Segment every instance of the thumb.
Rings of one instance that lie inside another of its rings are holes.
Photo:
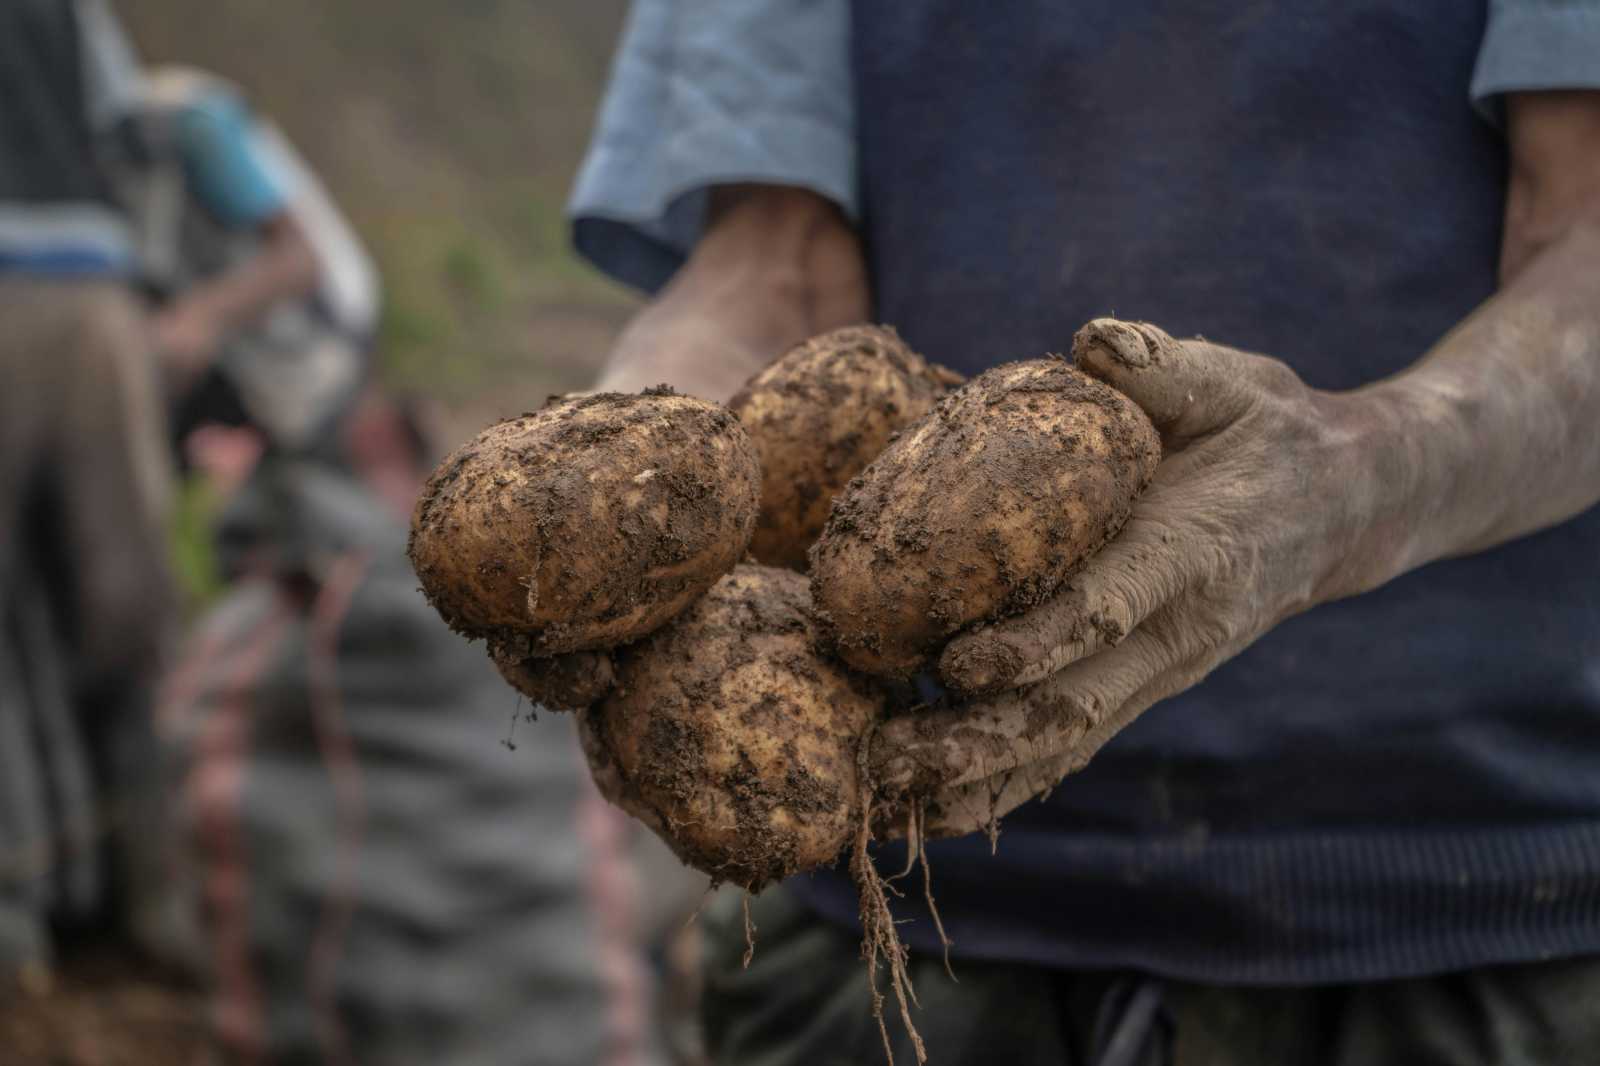
[[[1243,384],[1243,354],[1201,341],[1179,341],[1152,324],[1101,318],[1090,321],[1075,334],[1072,352],[1076,366],[1128,396],[1144,410],[1169,446],[1214,432],[1239,418],[1250,401],[1250,394]]]

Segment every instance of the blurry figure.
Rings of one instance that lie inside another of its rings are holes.
[[[153,70],[143,81],[140,108],[119,167],[118,191],[134,217],[140,282],[157,305],[152,334],[175,402],[174,432],[178,440],[204,422],[259,425],[277,448],[303,453],[323,445],[360,385],[378,311],[378,286],[371,260],[316,178],[278,129],[253,114],[238,89],[215,75],[183,68]]]
[[[162,705],[165,730],[181,760],[185,832],[194,848],[213,971],[212,1031],[228,1061],[538,1064],[657,1062],[649,1046],[650,987],[635,933],[633,874],[624,850],[622,817],[595,794],[564,715],[520,719],[516,699],[479,650],[451,633],[422,598],[404,554],[405,522],[421,470],[421,437],[414,416],[369,392],[339,435],[340,460],[292,458],[267,447],[224,513],[218,538],[230,589],[196,626]],[[234,430],[199,437],[192,457],[196,467],[234,480],[253,450]]]
[[[136,98],[138,87],[131,51],[99,0],[8,0],[0,6],[0,347],[0,977],[47,967],[61,930],[135,931],[151,943],[167,919],[145,843],[163,837],[147,700],[172,615],[161,523],[169,488],[158,393],[138,307],[128,284],[132,240],[104,164],[114,132]]]
[[[210,75],[167,71],[150,78],[137,154],[122,179],[137,216],[145,284],[160,305],[155,329],[178,404],[175,424],[185,464],[225,499],[214,538],[227,591],[196,623],[161,706],[210,972],[210,1031],[226,1061],[537,1064],[649,1063],[650,982],[634,929],[634,885],[618,815],[594,793],[566,718],[519,721],[517,700],[481,653],[450,632],[421,598],[404,552],[407,519],[429,456],[418,416],[370,387],[358,392],[378,300],[376,281],[356,239],[285,140],[246,108],[239,93]]]

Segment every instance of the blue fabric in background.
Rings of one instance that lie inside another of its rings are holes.
[[[1213,0],[929,2],[853,6],[856,181],[850,199],[866,239],[879,315],[928,356],[967,371],[1066,347],[1083,320],[1112,313],[1276,355],[1319,388],[1350,388],[1405,368],[1494,289],[1506,161],[1492,96],[1509,89],[1600,85],[1600,24],[1593,5],[1526,1],[1489,6],[1445,0],[1249,3]],[[1434,564],[1361,598],[1324,606],[1284,624],[1194,690],[1152,709],[1050,797],[1007,818],[996,856],[980,837],[932,845],[936,893],[957,954],[1081,968],[1135,967],[1170,976],[1220,982],[1303,983],[1371,979],[1600,951],[1600,510],[1479,556]],[[857,895],[842,873],[822,872],[790,884],[832,919],[854,923]],[[734,172],[740,111],[762,106],[757,96],[725,114],[724,154],[703,153],[702,175]],[[914,947],[937,946],[917,899],[895,904]],[[676,131],[639,124],[633,132],[657,151]],[[584,247],[605,264],[624,244]]]
[[[184,107],[177,121],[179,148],[193,192],[220,223],[228,227],[243,229],[258,225],[287,209],[289,191],[255,144],[254,119],[242,98],[220,89],[206,89]]]

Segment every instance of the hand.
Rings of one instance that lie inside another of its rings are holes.
[[[1144,409],[1162,435],[1165,457],[1124,529],[1040,608],[959,637],[944,649],[939,670],[949,687],[980,698],[885,722],[872,751],[876,782],[885,796],[932,797],[927,828],[944,835],[972,831],[1086,764],[1099,748],[1153,703],[1190,687],[1284,619],[1318,603],[1366,587],[1368,569],[1356,549],[1376,519],[1382,443],[1364,425],[1356,395],[1312,390],[1279,361],[1196,340],[1177,341],[1150,325],[1102,319],[1089,323],[1074,339],[1074,356],[1080,368],[1124,392]]]
[[[209,368],[217,353],[221,340],[221,328],[203,308],[192,303],[181,301],[153,315],[151,322],[152,338],[164,369],[178,392],[186,391]]]

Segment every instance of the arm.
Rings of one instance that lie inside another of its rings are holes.
[[[1126,528],[1050,604],[951,642],[940,668],[954,689],[990,695],[967,705],[888,723],[874,751],[878,777],[885,786],[938,795],[929,823],[945,832],[971,831],[988,819],[992,794],[1006,810],[1084,764],[1112,736],[1153,703],[1191,686],[1285,618],[1323,602],[1369,590],[1428,561],[1477,551],[1567,519],[1600,501],[1600,92],[1516,95],[1509,111],[1513,168],[1506,215],[1502,288],[1406,372],[1350,393],[1310,390],[1281,362],[1196,340],[1180,342],[1149,326],[1100,319],[1081,330],[1073,346],[1080,365],[1136,399],[1162,432],[1166,458]]]
[[[633,391],[662,382],[711,400],[724,401],[750,377],[790,347],[818,333],[865,319],[869,309],[865,269],[857,238],[836,206],[815,194],[801,189],[761,185],[716,187],[712,192],[707,229],[683,266],[657,299],[645,307],[622,332],[600,375],[597,390]]]
[[[320,281],[320,261],[292,208],[295,194],[291,176],[275,158],[259,123],[242,98],[225,86],[202,81],[173,89],[183,102],[176,110],[177,147],[183,163],[189,194],[220,224],[233,232],[254,234],[260,241],[250,258],[217,275],[202,279],[155,318],[155,337],[168,364],[183,378],[197,376],[213,359],[219,346],[231,335],[251,325],[274,306],[312,293]]]
[[[1367,587],[1435,559],[1478,551],[1574,516],[1600,499],[1600,92],[1550,92],[1512,95],[1507,106],[1512,163],[1502,255],[1502,290],[1406,373],[1350,396],[1353,418],[1389,428],[1401,459],[1392,501],[1369,549],[1373,565],[1358,581]]]
[[[205,369],[226,337],[251,324],[279,302],[311,294],[319,283],[320,268],[314,252],[301,226],[288,211],[281,211],[258,224],[263,243],[253,257],[231,270],[192,288],[154,318],[155,340],[169,363],[191,375]]]
[[[790,346],[820,331],[863,319],[868,311],[861,252],[848,223],[855,195],[854,102],[850,79],[849,8],[845,0],[708,0],[687,6],[664,0],[635,0],[614,61],[612,77],[569,207],[576,250],[617,279],[659,295],[621,335],[597,383],[601,389],[632,390],[664,382],[708,398],[725,400],[751,375]]]

